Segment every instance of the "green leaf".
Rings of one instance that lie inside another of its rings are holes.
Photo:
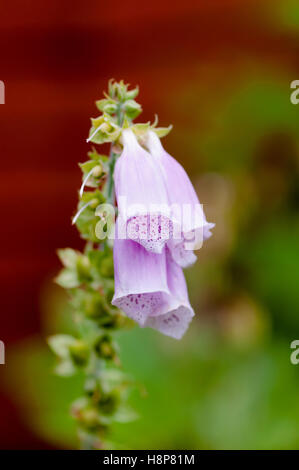
[[[117,104],[115,100],[111,99],[103,99],[96,101],[96,105],[99,110],[106,113],[111,114],[115,114],[115,113],[117,109]]]
[[[79,163],[79,165],[84,174],[86,174],[90,172],[96,165],[97,167],[98,162],[94,159],[93,160],[89,160],[85,162],[81,163]]]
[[[135,124],[131,127],[134,133],[138,136],[145,133],[150,129],[151,125],[151,123],[149,122],[145,123],[141,123]]]
[[[73,375],[76,371],[76,369],[71,359],[66,359],[64,360],[63,360],[56,366],[54,370],[55,374],[64,377],[69,377]]]
[[[51,350],[57,355],[62,358],[70,358],[69,347],[75,343],[75,338],[69,335],[63,334],[59,334],[48,337],[47,341]]]
[[[139,88],[137,85],[137,87],[131,90],[128,90],[126,93],[126,99],[135,99],[139,93]]]
[[[116,124],[113,118],[109,114],[105,114],[96,118],[91,118],[92,126],[89,132],[89,141],[97,144],[101,144],[107,142],[113,142],[117,140],[121,132],[121,130]]]
[[[109,158],[107,155],[99,154],[95,148],[93,147],[91,151],[87,152],[89,153],[87,154],[90,159],[100,161],[105,163],[108,162]]]
[[[129,118],[131,119],[135,119],[142,111],[141,105],[139,104],[134,100],[129,100],[125,102],[123,106],[124,111]]]
[[[66,268],[61,271],[55,279],[55,282],[62,287],[68,289],[78,287],[80,284],[80,282],[77,275],[77,272],[73,269]]]
[[[173,126],[171,125],[167,127],[165,127],[153,128],[152,130],[156,133],[159,138],[163,138],[164,137],[172,130]]]
[[[134,421],[138,419],[139,417],[138,413],[135,412],[132,408],[127,405],[121,405],[116,412],[113,417],[115,422],[122,423],[126,423]]]
[[[84,193],[82,197],[82,201],[84,204],[94,199],[96,199],[98,200],[98,204],[101,204],[105,202],[105,197],[101,191],[97,189],[97,190]],[[86,209],[94,213],[94,210],[89,208]],[[79,208],[81,207],[81,203],[79,203]]]
[[[64,266],[68,268],[73,268],[76,266],[77,258],[80,253],[77,251],[70,248],[65,248],[67,249],[61,249],[57,250],[57,253],[59,258]]]

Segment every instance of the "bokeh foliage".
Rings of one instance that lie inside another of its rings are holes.
[[[299,337],[299,140],[298,136],[299,108],[291,104],[289,98],[290,72],[272,64],[268,65],[254,57],[246,57],[238,69],[229,69],[233,80],[223,77],[222,64],[211,65],[211,80],[200,79],[202,68],[198,72],[198,80],[190,81],[174,94],[172,90],[163,90],[165,106],[172,110],[178,122],[165,145],[177,158],[186,153],[185,162],[207,212],[208,220],[217,222],[214,235],[200,252],[197,264],[187,272],[191,300],[198,317],[183,340],[178,343],[149,330],[136,329],[119,334],[120,354],[124,367],[141,384],[131,398],[133,407],[138,410],[141,418],[131,423],[117,425],[111,439],[119,448],[188,448],[293,449],[299,446],[299,408],[298,404],[299,368],[290,363],[290,342]],[[23,393],[17,396],[26,421],[44,439],[59,447],[75,447],[76,441],[74,425],[68,413],[68,405],[82,387],[82,378],[60,378],[49,374],[51,356],[41,338],[33,338],[18,346],[10,354],[10,367],[6,382],[10,392],[22,387]],[[70,329],[64,298],[52,287],[43,295],[45,336],[61,330],[61,324]],[[277,3],[265,17],[272,27],[298,35],[298,5],[294,0]],[[219,73],[218,88],[213,77]]]

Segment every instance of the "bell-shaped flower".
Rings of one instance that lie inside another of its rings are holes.
[[[133,319],[142,327],[150,327],[179,340],[185,332],[194,314],[189,302],[183,271],[173,260],[166,247],[161,254],[151,253],[139,244],[131,240],[118,238],[116,229],[116,237],[114,241],[115,292],[112,304],[123,310],[127,316]]]
[[[167,193],[170,210],[170,217],[174,222],[173,226],[176,228],[167,243],[173,258],[181,267],[185,267],[193,263],[197,259],[192,250],[201,248],[203,241],[212,235],[210,230],[215,224],[207,222],[202,206],[199,201],[193,186],[187,174],[182,166],[164,150],[159,138],[154,131],[148,131],[147,145],[152,156],[159,167],[164,179],[164,183]]]
[[[173,229],[169,214],[170,214],[167,191],[164,183],[164,179],[157,161],[144,149],[139,144],[132,130],[128,129],[122,132],[123,147],[123,151],[116,164],[114,174],[115,190],[118,208],[119,220],[119,227],[123,234],[122,238],[129,238],[137,242],[153,253],[161,253],[166,242],[168,240]]]
[[[176,263],[171,255],[167,245],[165,249],[166,255],[167,281],[170,294],[175,300],[175,306],[169,309],[167,313],[148,317],[144,326],[147,326],[157,330],[166,335],[179,339],[184,335],[194,314],[194,312],[189,302],[187,287],[183,271],[181,267]]]

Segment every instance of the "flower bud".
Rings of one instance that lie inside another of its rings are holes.
[[[91,279],[90,272],[91,265],[89,260],[87,256],[83,255],[81,255],[77,257],[76,267],[77,269],[78,278],[82,281],[87,281]]]
[[[107,414],[105,415],[113,414],[116,410],[118,406],[120,399],[119,391],[115,390],[111,392],[111,393],[103,395],[100,400],[98,405],[102,413]]]
[[[92,176],[96,178],[98,178],[102,175],[103,171],[103,169],[101,165],[99,164],[95,166],[92,171]]]
[[[115,350],[112,344],[111,338],[107,335],[104,335],[97,339],[95,343],[94,348],[97,354],[100,358],[108,360],[112,360],[115,358],[116,354]]]
[[[131,119],[135,119],[142,111],[141,105],[136,102],[137,101],[131,100],[129,100],[124,103],[123,108],[127,116]]]
[[[96,105],[99,110],[108,114],[115,114],[116,110],[117,110],[117,106],[116,102],[112,99],[102,99],[97,101],[96,100]]]
[[[130,99],[134,100],[138,94],[139,92],[139,88],[138,86],[134,89],[130,90],[126,92],[126,99]]]
[[[112,118],[109,114],[104,114],[104,115],[91,119],[92,123],[92,126],[90,130],[89,135],[87,142],[91,141],[98,144],[101,144],[105,142],[112,142],[116,140],[120,134],[120,129],[115,123]]]
[[[85,343],[81,340],[76,340],[73,344],[69,346],[69,351],[74,364],[81,367],[86,365],[88,361],[90,352],[88,347],[86,343]]]
[[[113,278],[114,274],[114,267],[113,260],[111,257],[107,257],[103,259],[100,268],[100,272],[103,277],[109,278]]]
[[[91,200],[90,203],[90,208],[95,209],[99,204],[99,200],[96,198],[95,198]]]
[[[99,415],[96,409],[90,407],[81,411],[80,416],[80,422],[85,425],[88,429],[96,429],[99,424]]]
[[[101,320],[106,319],[110,317],[110,313],[108,309],[108,307],[104,299],[99,292],[95,293],[87,296],[85,300],[84,307],[85,314],[90,318],[94,320]]]
[[[117,109],[117,105],[113,103],[108,103],[104,106],[103,110],[104,112],[109,114],[112,115],[116,113]]]

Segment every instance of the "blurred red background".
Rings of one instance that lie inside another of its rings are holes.
[[[165,106],[164,94],[172,94],[197,79],[198,63],[204,71],[211,61],[236,64],[245,54],[259,56],[269,63],[278,61],[294,71],[298,65],[298,50],[291,34],[267,29],[263,20],[265,2],[227,0],[193,1],[110,2],[94,1],[84,2],[64,1],[30,2],[12,1],[1,5],[1,61],[0,78],[6,85],[6,104],[0,107],[1,183],[1,213],[2,229],[0,338],[4,341],[7,349],[16,342],[40,329],[40,288],[60,268],[55,249],[69,245],[75,247],[81,246],[76,230],[69,222],[76,206],[80,175],[77,163],[83,161],[89,148],[85,141],[89,126],[88,118],[97,114],[93,102],[101,96],[109,78],[122,79],[134,85],[139,84],[141,91],[139,99],[144,109],[142,120],[152,120],[158,111],[161,125],[180,124],[181,117]],[[22,423],[14,406],[0,390],[0,442],[2,448],[45,448],[46,444],[28,432]],[[226,76],[224,67],[223,76],[212,76],[216,88],[229,87],[233,77]],[[170,137],[169,146],[174,146]]]

